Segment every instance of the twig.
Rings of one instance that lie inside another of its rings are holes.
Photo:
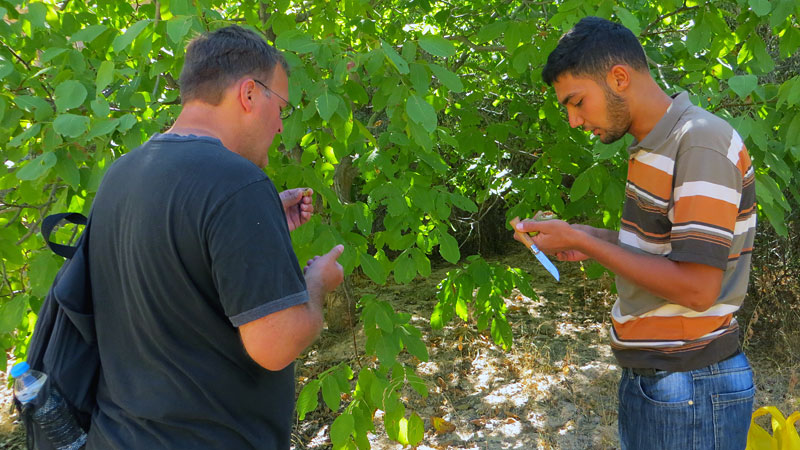
[[[11,283],[9,279],[8,278],[4,260],[0,260],[0,267],[2,268],[3,280],[7,285],[9,289],[9,295],[13,300],[15,294]]]
[[[30,65],[17,54],[3,39],[0,43],[2,43],[11,53],[21,63],[26,67],[28,71],[32,71]]]
[[[55,196],[59,187],[57,184],[54,184],[48,199],[42,206],[38,208],[40,213],[40,216],[45,217],[50,207],[55,201]],[[40,222],[36,222],[29,228],[27,233],[19,240],[17,241],[16,245],[21,245],[25,241],[31,236],[36,233],[40,226]]]
[[[359,367],[359,370],[363,368],[359,357],[358,352],[355,321],[353,317],[351,312],[353,303],[348,287],[345,285],[342,290],[344,291],[348,303],[347,308],[348,317],[352,335],[353,343],[354,358]]]

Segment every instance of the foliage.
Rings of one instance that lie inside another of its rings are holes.
[[[133,4],[122,0],[71,2],[0,0],[0,139],[6,172],[0,175],[0,341],[22,358],[40,303],[61,262],[44,249],[37,232],[40,220],[51,211],[88,211],[104,171],[114,159],[170,125],[181,108],[176,81],[189,37],[234,22],[255,28],[285,53],[291,65],[290,102],[298,107],[271,149],[268,173],[279,187],[311,186],[320,196],[319,215],[293,235],[299,260],[326,251],[337,242],[347,245],[341,260],[347,273],[361,269],[374,283],[402,282],[431,275],[431,257],[458,263],[470,231],[492,209],[499,208],[511,217],[546,208],[565,218],[612,227],[618,225],[626,168],[625,141],[605,146],[567,124],[552,91],[540,81],[541,67],[562,33],[587,14],[620,20],[642,38],[654,75],[669,92],[689,90],[693,101],[729,120],[743,136],[755,162],[759,210],[781,236],[787,236],[785,217],[799,204],[800,145],[799,4],[798,0],[653,0],[532,2],[528,0],[450,2],[442,0],[382,0],[296,1],[158,0]],[[364,297],[360,314],[368,337],[365,354],[377,356],[377,365],[360,369],[354,382],[350,367],[336,367],[301,392],[298,413],[314,410],[319,389],[330,410],[343,410],[330,431],[335,448],[365,448],[375,409],[383,410],[387,433],[395,440],[413,445],[422,439],[421,418],[407,413],[398,393],[404,384],[424,390],[407,358],[398,358],[404,348],[420,361],[426,355],[419,331],[388,304]],[[480,326],[492,326],[494,340],[507,347],[512,341],[498,296],[512,286],[524,289],[528,281],[512,270],[490,266],[475,256],[465,269],[454,270],[443,283],[433,323],[443,325],[456,314],[464,319],[470,306]],[[352,393],[349,405],[336,401],[335,391]],[[72,232],[62,229],[59,239],[68,240]]]

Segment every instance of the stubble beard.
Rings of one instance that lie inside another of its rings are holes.
[[[607,86],[603,86],[606,102],[609,125],[604,134],[599,138],[602,143],[607,144],[615,142],[625,136],[629,131],[631,124],[631,117],[629,109],[624,98],[612,91]]]

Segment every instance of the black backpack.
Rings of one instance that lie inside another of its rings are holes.
[[[55,388],[60,392],[82,428],[88,431],[96,401],[96,390],[100,364],[96,340],[96,332],[94,320],[88,257],[88,245],[91,221],[80,213],[62,213],[48,216],[42,221],[41,230],[48,247],[55,253],[67,259],[57,274],[40,310],[29,345],[26,359],[31,369],[46,373],[49,390]],[[31,418],[31,412],[15,400],[26,427],[28,448],[41,450],[52,448],[39,427]],[[74,247],[50,242],[50,235],[56,225],[63,220],[86,227]]]

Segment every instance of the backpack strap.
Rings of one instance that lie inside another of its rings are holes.
[[[75,253],[78,247],[59,244],[50,241],[50,236],[53,230],[58,223],[64,220],[77,225],[86,225],[88,221],[86,217],[79,213],[59,213],[45,217],[42,222],[41,227],[41,231],[48,247],[55,253],[66,258],[71,259]]]

